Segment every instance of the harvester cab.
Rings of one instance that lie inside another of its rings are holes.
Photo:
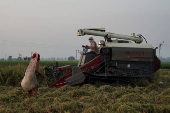
[[[90,28],[86,29],[78,29],[77,34],[77,36],[91,35],[104,37],[104,40],[100,40],[98,45],[99,49],[99,53],[98,54],[92,53],[87,52],[87,46],[82,46],[83,48],[78,65],[73,67],[67,66],[60,68],[56,68],[52,70],[51,71],[50,78],[46,73],[47,77],[47,82],[50,87],[54,87],[58,88],[67,84],[72,86],[76,85],[80,85],[86,83],[90,83],[94,84],[96,80],[106,80],[104,81],[117,79],[122,80],[129,78],[151,77],[152,77],[155,72],[159,69],[160,69],[160,60],[157,58],[156,53],[156,49],[150,44],[141,44],[144,38],[146,42],[146,39],[141,35],[139,35],[135,36],[135,33],[132,33],[131,36],[118,34],[107,32],[106,32],[105,28]],[[49,81],[52,77],[57,79],[55,83],[51,85]],[[62,72],[66,72],[64,76],[60,78],[58,77]],[[51,70],[49,69],[45,69],[45,71]],[[113,41],[112,38],[117,38]]]

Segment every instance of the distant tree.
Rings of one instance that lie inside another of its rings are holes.
[[[68,57],[68,61],[75,61],[75,58],[73,56],[69,56],[71,57]]]
[[[0,60],[3,61],[4,61],[4,58],[3,58],[1,59]]]
[[[9,56],[7,60],[10,61],[12,60],[12,56]]]

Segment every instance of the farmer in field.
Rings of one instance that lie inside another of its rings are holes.
[[[98,53],[98,48],[96,43],[92,37],[89,37],[90,46],[86,47],[91,50],[90,53]]]
[[[21,83],[22,88],[26,91],[28,92],[28,98],[33,97],[35,97],[37,94],[38,89],[38,85],[36,77],[36,75],[39,75],[43,77],[44,78],[41,74],[40,72],[39,74],[39,64],[40,56],[39,54],[35,52],[33,55],[31,60],[26,70],[25,75]]]

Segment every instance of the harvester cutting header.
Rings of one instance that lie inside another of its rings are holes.
[[[156,53],[156,48],[155,48],[150,44],[141,44],[144,38],[146,42],[146,39],[141,35],[139,35],[135,36],[135,33],[132,33],[131,36],[124,35],[107,32],[105,32],[105,28],[89,28],[87,29],[78,29],[77,34],[79,36],[90,35],[99,36],[103,36],[105,40],[103,40],[99,41],[98,48],[98,53],[87,52],[88,47],[86,46],[82,46],[83,48],[78,65],[74,67],[68,66],[61,67],[55,66],[53,69],[49,68],[45,68],[45,71],[49,73],[48,74],[46,73],[49,86],[58,88],[67,84],[72,86],[76,85],[80,85],[85,83],[89,83],[94,84],[98,80],[106,80],[104,81],[111,80],[120,80],[125,81],[125,79],[131,78],[148,77],[152,77],[155,72],[159,69],[160,69],[160,60],[157,58]],[[54,84],[50,84],[50,80],[55,77],[56,81]],[[63,73],[67,74],[60,78],[58,77]],[[113,41],[112,38],[117,38]]]

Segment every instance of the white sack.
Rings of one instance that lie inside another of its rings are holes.
[[[29,64],[25,73],[25,75],[23,79],[22,80],[21,85],[24,90],[28,92],[29,91],[36,87],[38,85],[35,72],[35,68],[37,63],[37,59],[35,57],[33,60],[32,58]]]

